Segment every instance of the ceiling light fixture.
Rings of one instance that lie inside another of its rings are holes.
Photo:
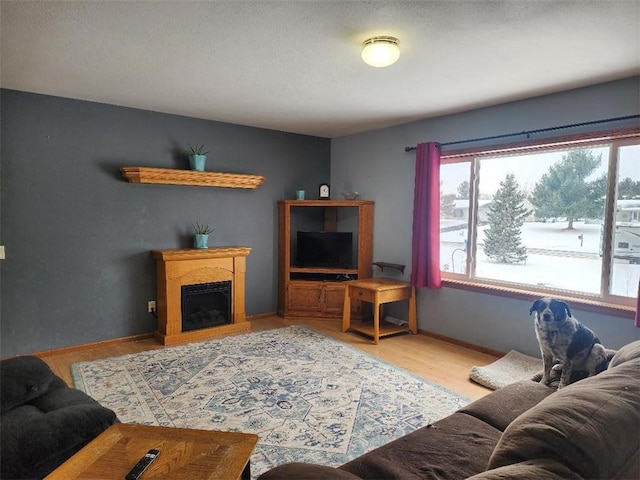
[[[361,55],[364,62],[373,67],[386,67],[396,62],[400,56],[399,41],[396,37],[386,36],[379,36],[370,38],[364,41]]]

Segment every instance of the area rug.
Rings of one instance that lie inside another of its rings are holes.
[[[475,382],[495,390],[518,381],[532,378],[537,373],[541,371],[543,367],[541,359],[529,356],[514,350],[510,350],[505,356],[486,366],[473,366],[469,374],[470,379]]]
[[[254,477],[277,465],[294,461],[338,466],[375,448],[446,416],[468,403],[469,399],[304,326],[292,326],[278,329],[226,337],[220,339],[71,365],[75,385],[105,406],[114,410],[122,422],[175,427],[256,433],[260,438],[251,458],[251,472]]]

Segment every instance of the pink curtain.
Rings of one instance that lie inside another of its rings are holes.
[[[418,144],[416,149],[414,203],[413,216],[411,284],[418,287],[441,288],[440,259],[440,228],[439,224],[440,210],[440,154],[437,142]]]

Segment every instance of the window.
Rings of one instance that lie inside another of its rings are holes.
[[[556,142],[442,155],[440,198],[441,271],[444,280],[463,281],[478,286],[521,290],[542,295],[560,295],[627,306],[634,305],[640,277],[640,132],[636,130],[587,138],[560,139]]]

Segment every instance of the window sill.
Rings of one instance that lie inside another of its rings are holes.
[[[577,309],[602,314],[625,318],[633,320],[635,313],[635,306],[616,304],[594,299],[587,299],[583,297],[577,297],[541,291],[537,292],[533,290],[525,290],[495,285],[482,284],[469,281],[442,278],[442,286],[453,288],[500,296],[533,302],[536,299],[542,297],[551,297],[561,299],[568,302]]]

